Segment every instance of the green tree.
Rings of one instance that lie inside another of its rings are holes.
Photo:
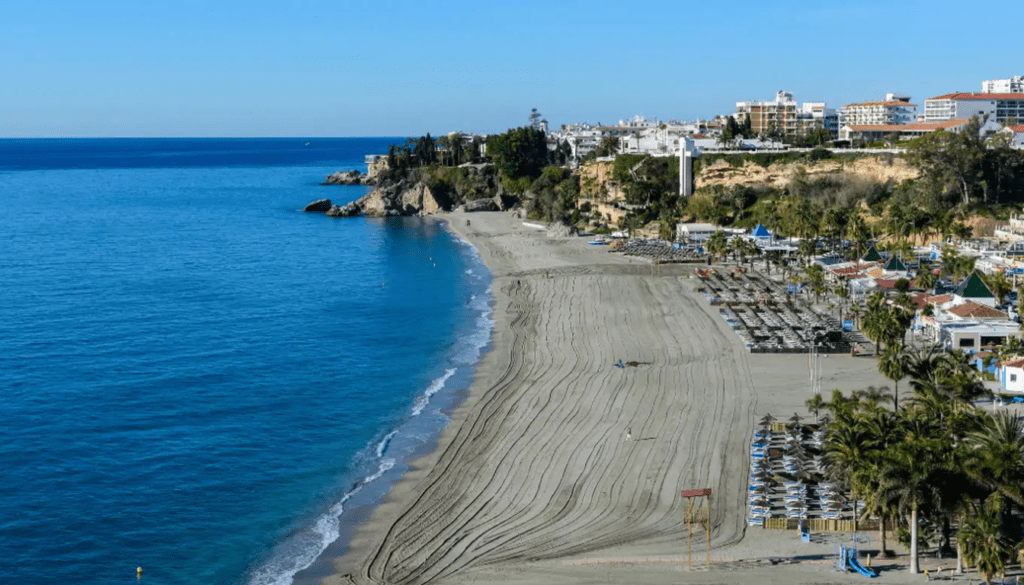
[[[949,186],[959,193],[963,205],[968,205],[981,177],[981,166],[982,152],[969,137],[971,128],[964,128],[960,134],[941,130],[923,136],[907,149],[911,163],[921,172],[922,178],[934,192],[942,192]]]
[[[718,230],[713,233],[705,242],[705,247],[716,259],[720,259],[724,256],[728,249],[728,240],[724,231]]]
[[[919,571],[918,544],[919,515],[923,508],[927,507],[935,496],[935,487],[931,478],[938,465],[937,459],[944,448],[940,429],[933,419],[916,416],[906,420],[902,429],[903,440],[887,449],[879,469],[878,497],[884,501],[895,502],[898,510],[907,516],[910,529],[910,557],[909,572],[916,575]]]
[[[503,178],[515,180],[524,177],[533,179],[539,176],[548,159],[548,152],[545,132],[530,127],[511,129],[504,134],[487,136],[487,153],[499,170]]]
[[[907,375],[909,368],[909,356],[905,351],[903,345],[897,342],[888,344],[878,362],[878,369],[881,374],[894,382],[893,406],[895,411],[899,411],[899,398],[898,385],[900,380]]]
[[[977,513],[967,518],[966,523],[959,532],[958,538],[962,543],[964,557],[967,562],[976,566],[985,578],[986,583],[991,583],[993,576],[1000,574],[1004,571],[1005,567],[1004,559],[1010,556],[1012,547],[1002,533],[1002,528],[998,518],[998,498],[991,498],[986,503]]]
[[[815,294],[815,303],[819,301],[820,294],[825,291],[825,283],[824,270],[822,266],[818,264],[812,264],[804,270],[809,285]]]

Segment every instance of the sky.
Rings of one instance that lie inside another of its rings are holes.
[[[461,1],[353,0],[203,1],[7,0],[0,3],[0,137],[97,137],[408,136],[456,131],[490,133],[524,125],[531,108],[537,108],[553,127],[574,122],[612,123],[638,115],[665,120],[692,120],[735,111],[736,100],[773,99],[777,90],[793,91],[796,101],[826,101],[829,107],[883,98],[886,92],[909,93],[922,110],[924,99],[953,91],[980,91],[981,80],[1024,75],[1024,54],[1017,29],[1024,10],[1018,2],[995,0],[978,5],[942,0],[866,0],[854,2],[730,1]]]

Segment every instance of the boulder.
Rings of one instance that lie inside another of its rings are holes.
[[[358,185],[362,184],[362,175],[356,170],[351,170],[349,171],[340,171],[327,176],[325,181],[321,184],[328,185],[336,184],[341,185]]]
[[[510,195],[506,193],[499,193],[494,198],[495,203],[499,211],[507,211],[516,205],[519,201],[519,199],[513,195]]]
[[[330,199],[321,199],[312,202],[308,204],[304,207],[303,211],[308,212],[327,212],[332,208],[332,204]]]
[[[340,207],[336,205],[332,206],[326,213],[327,216],[332,217],[351,217],[361,215],[361,210],[355,202],[351,202],[343,206]]]
[[[575,236],[579,233],[577,227],[559,223],[553,223],[548,226],[547,231],[547,235],[550,237],[566,238]]]
[[[377,189],[360,199],[358,203],[365,215],[384,215],[389,208],[387,202],[381,189]]]
[[[492,211],[497,211],[498,207],[494,200],[495,199],[485,198],[466,202],[463,207],[464,211],[469,212]]]

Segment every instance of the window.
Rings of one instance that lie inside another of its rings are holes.
[[[961,338],[960,340],[959,347],[963,348],[966,347],[974,347],[975,340],[972,338]]]
[[[1015,374],[1010,374],[1009,377],[1009,381],[1012,382],[1016,382],[1017,380],[1017,375]]]

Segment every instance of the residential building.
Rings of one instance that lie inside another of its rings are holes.
[[[926,123],[947,121],[959,119],[968,119],[975,116],[1002,124],[1010,120],[1020,121],[1024,120],[1024,93],[950,93],[925,100],[925,108],[924,115]]]
[[[774,101],[755,100],[736,102],[736,119],[744,119],[746,115],[750,116],[752,132],[756,134],[769,134],[776,132],[783,136],[796,136],[798,132],[797,115],[797,104],[794,100],[792,92],[784,91],[778,91]]]
[[[982,81],[982,93],[1024,93],[1024,77],[1020,76],[1014,76],[1007,79],[992,80]]]
[[[676,226],[676,241],[682,242],[701,243],[712,235],[715,231],[722,231],[721,227],[706,223],[678,223]]]
[[[917,105],[910,102],[910,96],[906,96],[889,93],[884,100],[862,102],[844,105],[839,111],[839,122],[842,126],[865,125],[902,125],[917,122]]]
[[[839,124],[838,113],[833,109],[826,108],[826,102],[804,102],[797,114],[798,128],[798,134],[806,135],[816,130],[823,129],[828,131],[833,140],[838,136]]]
[[[1009,147],[1013,149],[1024,149],[1024,124],[1021,124],[1008,126],[998,132],[1002,134],[1009,134]]]
[[[1016,357],[999,362],[999,379],[1002,389],[1009,392],[1013,392],[1024,393],[1024,358],[1020,357]]]
[[[896,135],[901,140],[916,138],[940,130],[945,130],[955,132],[960,132],[969,119],[955,119],[954,120],[935,122],[917,122],[904,124],[884,125],[844,125],[839,132],[839,140],[870,142],[887,139],[890,135]]]

